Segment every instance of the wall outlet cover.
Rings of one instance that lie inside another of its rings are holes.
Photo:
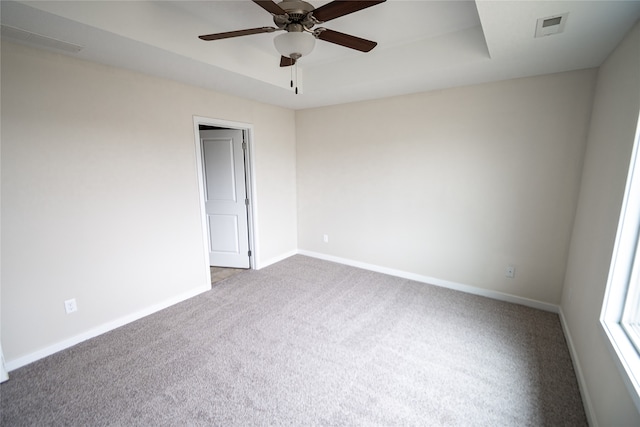
[[[508,266],[505,271],[505,276],[509,278],[514,278],[515,276],[515,267],[513,266]]]
[[[69,314],[74,312],[77,311],[77,304],[75,299],[69,299],[64,302],[65,308],[66,313]]]

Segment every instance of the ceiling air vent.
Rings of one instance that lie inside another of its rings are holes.
[[[557,15],[538,19],[536,27],[535,36],[536,38],[546,36],[562,33],[564,30],[565,24],[568,16],[568,12],[563,14]]]

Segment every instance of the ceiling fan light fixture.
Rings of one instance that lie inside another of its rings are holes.
[[[287,32],[274,37],[274,44],[278,52],[283,56],[296,59],[309,54],[313,49],[315,45],[315,38],[312,34],[305,32]]]

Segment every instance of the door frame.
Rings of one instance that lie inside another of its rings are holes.
[[[7,381],[9,379],[8,372],[6,368],[1,344],[0,345],[0,383]]]
[[[204,174],[202,160],[202,150],[200,136],[199,126],[204,125],[230,129],[235,129],[242,130],[244,135],[246,144],[245,167],[247,194],[249,200],[249,204],[247,208],[247,218],[249,241],[249,249],[252,255],[249,257],[250,265],[250,269],[256,269],[256,259],[258,255],[257,234],[257,207],[256,203],[257,199],[253,157],[253,125],[249,123],[245,123],[197,116],[193,116],[194,128],[194,137],[196,160],[200,210],[203,241],[203,253],[206,266],[207,275],[211,284],[209,260],[209,241],[207,220],[205,204]]]

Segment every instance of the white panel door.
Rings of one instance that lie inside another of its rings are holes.
[[[245,268],[250,268],[248,223],[247,216],[245,173],[245,159],[243,147],[243,130],[223,129],[219,130],[200,130],[204,184],[205,204],[208,229],[210,266]]]

